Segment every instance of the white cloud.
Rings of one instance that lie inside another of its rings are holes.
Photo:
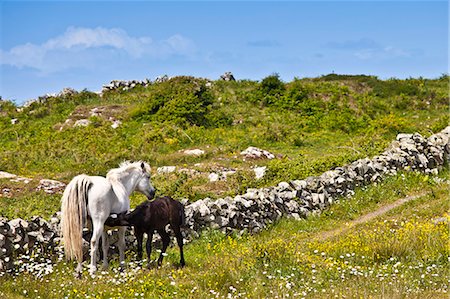
[[[360,39],[355,40],[337,41],[339,42],[334,41],[326,43],[325,46],[328,48],[340,50],[360,50],[373,49],[377,49],[381,48],[381,45],[375,41],[371,39],[367,38],[362,38]]]
[[[91,64],[97,60],[105,60],[117,56],[126,57],[129,59],[138,59],[144,57],[149,57],[155,59],[167,58],[168,56],[176,54],[181,55],[190,55],[196,49],[192,41],[178,34],[172,36],[165,40],[159,41],[154,41],[149,37],[133,37],[128,35],[126,31],[118,28],[109,29],[100,27],[94,28],[69,27],[63,34],[50,39],[41,44],[33,44],[29,43],[16,46],[6,51],[0,49],[0,63],[3,65],[8,65],[20,68],[27,67],[33,68],[45,73],[52,72],[74,67],[93,67]]]
[[[391,46],[387,46],[382,48],[364,49],[354,52],[353,55],[362,60],[365,60],[377,58],[390,58],[411,57],[411,53],[402,49],[393,47]]]
[[[88,28],[83,28],[69,27],[64,34],[55,38],[48,40],[42,47],[48,50],[62,49],[66,49],[68,50],[79,47],[83,49],[103,47],[109,47],[124,50],[133,57],[138,57],[143,54],[146,45],[152,44],[151,38],[143,37],[137,38],[130,37],[124,30],[115,28],[109,29],[98,27],[94,29]]]
[[[194,48],[195,48],[193,42],[189,40],[178,34],[177,34],[170,37],[166,40],[163,42],[168,45],[170,49],[174,52],[186,53],[190,53],[193,52]]]
[[[378,42],[368,38],[362,38],[357,40],[348,40],[341,42],[328,42],[325,46],[331,49],[350,52],[351,54],[359,59],[364,60],[380,58],[387,59],[385,58],[412,57],[412,52],[391,46],[384,46]]]

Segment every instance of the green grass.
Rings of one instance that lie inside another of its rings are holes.
[[[344,164],[358,158],[379,154],[398,133],[418,132],[426,136],[439,131],[448,125],[448,81],[445,77],[437,79],[380,80],[372,76],[352,76],[331,75],[318,78],[295,79],[291,82],[263,82],[245,81],[231,82],[215,81],[206,89],[205,80],[180,76],[162,84],[153,84],[146,88],[140,87],[127,91],[108,92],[102,97],[86,91],[76,95],[50,99],[46,104],[34,104],[19,113],[11,103],[0,101],[0,169],[24,176],[53,178],[67,182],[77,174],[103,175],[124,160],[146,160],[154,167],[169,165],[198,170],[203,173],[192,175],[177,174],[167,177],[155,176],[154,180],[162,194],[194,200],[208,196],[214,198],[235,194],[249,187],[275,186],[279,181],[319,174],[334,166]],[[274,161],[243,161],[239,153],[249,146],[256,146],[273,152],[278,158]],[[208,173],[222,167],[233,168],[239,173],[226,184],[230,188],[223,188],[207,181]],[[88,117],[93,123],[85,128],[61,127],[74,111],[77,118]],[[255,165],[268,166],[269,174],[264,180],[256,181],[248,170]],[[205,156],[195,158],[183,155],[180,151],[199,147],[207,152]],[[104,117],[90,117],[88,111],[98,106],[110,108]],[[118,129],[111,129],[110,114],[123,122]],[[10,118],[19,118],[19,124],[11,125]],[[265,92],[272,97],[265,99]]]
[[[380,80],[372,76],[349,76],[332,74],[318,78],[297,79],[285,83],[272,76],[263,82],[246,81],[230,82],[214,81],[210,89],[204,88],[205,80],[181,77],[160,85],[106,93],[103,97],[84,91],[77,95],[50,99],[46,104],[35,104],[19,112],[12,103],[0,101],[0,170],[32,178],[29,184],[0,180],[0,190],[11,189],[10,194],[0,197],[0,216],[29,218],[34,215],[48,217],[60,209],[60,194],[48,195],[36,189],[40,178],[50,178],[68,182],[77,174],[103,175],[124,160],[147,160],[153,168],[166,165],[195,170],[195,174],[177,173],[153,176],[152,180],[159,193],[177,198],[186,197],[192,201],[208,196],[214,198],[242,193],[249,187],[273,186],[282,181],[305,178],[364,157],[380,154],[398,134],[418,132],[425,136],[438,132],[448,125],[448,75],[435,79]],[[438,181],[426,175],[408,172],[387,179],[377,185],[357,190],[353,199],[342,199],[321,214],[299,221],[284,219],[256,235],[224,235],[216,231],[207,231],[185,247],[188,266],[181,270],[174,267],[178,260],[178,248],[170,248],[162,268],[147,270],[134,262],[134,253],[128,252],[129,269],[122,274],[117,271],[117,256],[113,257],[110,271],[80,280],[73,279],[74,263],[66,263],[54,256],[49,259],[31,256],[32,264],[25,257],[19,276],[0,276],[0,297],[5,298],[206,298],[221,297],[280,298],[369,297],[382,298],[447,298],[449,273],[448,212],[448,168],[440,174],[444,181]],[[346,227],[346,223],[405,196],[424,193],[425,195],[367,223],[358,225],[330,239],[322,238],[327,231]],[[119,128],[113,129],[107,117],[90,117],[92,124],[85,128],[61,127],[73,112],[79,119],[91,109],[99,106],[111,108],[107,112],[123,122]],[[271,151],[278,157],[273,160],[244,161],[239,153],[250,145]],[[223,168],[231,168],[237,171],[225,181],[209,182],[206,175]],[[264,179],[254,180],[252,166],[268,166]],[[200,157],[186,157],[181,151],[194,148],[204,149],[207,153]],[[142,195],[132,195],[131,202],[133,207],[144,199]],[[19,123],[12,126],[10,118],[19,118]],[[51,273],[40,275],[42,269],[52,269]]]
[[[99,274],[94,278],[89,277],[86,271],[83,280],[73,279],[74,264],[57,261],[53,262],[53,272],[40,278],[36,278],[37,270],[26,271],[15,277],[7,275],[0,278],[0,296],[7,298],[21,298],[25,297],[58,298],[66,296],[70,298],[231,298],[237,297],[258,298],[285,298],[289,297],[320,298],[332,297],[345,298],[447,298],[449,273],[448,188],[449,172],[445,169],[437,179],[421,174],[408,172],[392,177],[377,185],[358,190],[353,198],[339,201],[321,214],[302,220],[283,219],[257,235],[224,235],[217,231],[207,231],[184,248],[188,267],[179,270],[174,266],[179,259],[177,246],[170,247],[165,262],[160,269],[147,270],[134,263],[129,264],[125,273],[118,273],[117,257],[113,258],[110,270]],[[360,224],[341,234],[327,239],[320,238],[324,233],[332,229],[345,227],[346,223],[405,196],[426,192],[424,195],[366,223]],[[128,261],[134,260],[134,254],[127,252]]]

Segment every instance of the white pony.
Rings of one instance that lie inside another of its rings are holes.
[[[82,243],[82,231],[87,222],[87,215],[92,219],[92,237],[90,243],[90,252],[91,260],[89,273],[93,275],[97,269],[96,255],[100,236],[102,237],[103,261],[103,267],[108,268],[107,256],[109,245],[107,235],[104,229],[104,223],[110,214],[130,211],[130,202],[129,197],[133,191],[139,191],[150,199],[154,198],[155,190],[150,182],[150,166],[143,161],[133,162],[123,162],[118,168],[110,170],[105,177],[97,176],[77,175],[67,186],[62,197],[62,233],[66,257],[77,260],[76,275],[81,278],[83,256]],[[125,233],[126,227],[119,227],[119,241],[118,241],[120,265],[124,266]]]

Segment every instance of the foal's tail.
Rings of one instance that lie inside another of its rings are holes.
[[[86,220],[87,213],[86,210],[86,206],[88,198],[88,192],[91,185],[92,184],[90,178],[86,175],[78,175],[68,184],[63,194],[61,210],[62,214],[62,234],[66,258],[71,259],[75,258],[80,264],[83,258],[82,241],[82,236],[83,224]]]

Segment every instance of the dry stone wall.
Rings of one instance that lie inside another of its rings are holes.
[[[319,212],[341,197],[353,195],[356,187],[366,185],[380,180],[385,176],[394,175],[400,170],[414,170],[434,174],[438,174],[438,168],[448,162],[450,157],[450,126],[443,131],[428,138],[425,138],[419,134],[399,134],[396,139],[386,151],[371,159],[367,158],[358,160],[348,165],[330,170],[317,177],[309,177],[303,180],[296,180],[289,182],[281,182],[275,187],[256,189],[248,189],[246,193],[238,196],[214,200],[207,198],[195,202],[186,206],[187,217],[189,226],[195,233],[207,227],[220,229],[224,231],[235,230],[246,230],[250,232],[258,232],[268,224],[276,221],[283,216],[293,217],[297,219],[306,217],[311,213]]]
[[[367,158],[358,160],[352,163],[326,172],[319,176],[288,182],[281,182],[276,186],[268,188],[250,189],[244,194],[233,197],[220,198],[215,200],[206,198],[189,204],[184,200],[188,228],[185,232],[185,238],[189,240],[197,236],[204,229],[219,229],[225,232],[236,231],[247,231],[251,233],[255,233],[284,216],[299,219],[322,210],[339,198],[353,195],[355,187],[367,185],[380,180],[389,175],[394,175],[400,170],[409,170],[437,174],[439,168],[448,163],[450,158],[450,126],[442,131],[429,137],[425,138],[419,134],[399,134],[396,139],[386,151],[371,159]],[[13,259],[23,253],[38,250],[39,252],[60,251],[60,216],[59,211],[48,221],[38,217],[34,217],[28,221],[21,219],[8,220],[0,217],[0,271],[7,271],[13,267]],[[128,231],[127,240],[128,247],[134,242],[134,236]],[[110,244],[115,247],[114,235]],[[42,188],[46,188],[49,182],[45,182]],[[86,234],[86,240],[90,236]]]

